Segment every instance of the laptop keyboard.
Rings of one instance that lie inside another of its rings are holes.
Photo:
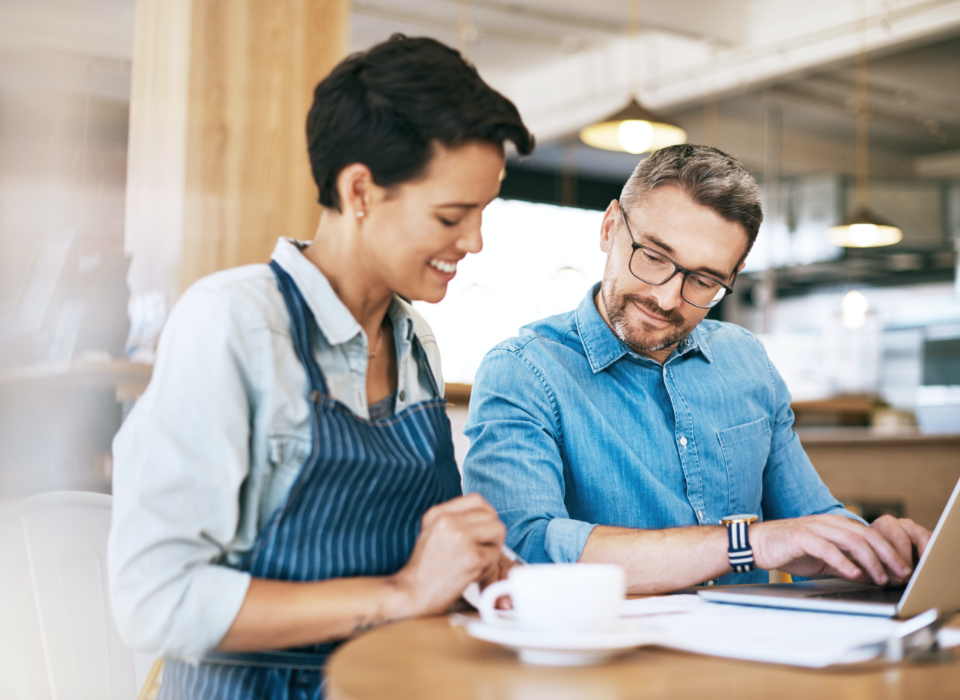
[[[895,604],[899,602],[906,587],[892,587],[890,588],[874,588],[852,591],[833,592],[827,593],[813,594],[805,597],[814,598],[819,598],[846,601],[867,602],[886,603]]]

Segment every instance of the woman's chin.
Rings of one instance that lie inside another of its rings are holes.
[[[447,293],[446,286],[441,290],[430,290],[430,292],[424,294],[421,298],[422,301],[429,303],[438,303],[444,299]]]
[[[441,285],[435,283],[431,284],[425,284],[416,289],[407,291],[396,291],[399,295],[412,301],[422,301],[428,303],[438,303],[446,297],[448,289],[445,283]]]

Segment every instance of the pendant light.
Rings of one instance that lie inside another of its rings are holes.
[[[590,146],[601,149],[639,154],[686,142],[687,134],[683,129],[662,119],[642,106],[635,97],[631,97],[627,106],[605,119],[582,129],[579,134],[581,141]],[[628,69],[631,76],[631,90],[635,96],[639,91],[638,65],[640,60],[636,50],[639,46],[640,29],[639,22],[639,0],[631,0],[630,55]]]
[[[840,225],[830,228],[827,232],[827,239],[835,245],[856,248],[885,246],[895,244],[902,240],[902,231],[892,223],[879,216],[869,209],[869,150],[867,66],[865,40],[863,34],[865,26],[865,11],[860,0],[860,45],[857,57],[856,80],[856,208],[853,214],[844,219]]]

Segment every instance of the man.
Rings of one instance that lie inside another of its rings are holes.
[[[475,379],[466,432],[472,443],[464,465],[464,492],[478,491],[496,508],[508,528],[507,543],[530,562],[612,562],[626,568],[630,592],[661,592],[698,584],[766,582],[768,569],[781,569],[797,576],[832,575],[881,584],[898,584],[911,575],[914,546],[921,554],[931,533],[909,520],[885,516],[868,527],[831,496],[793,433],[789,391],[756,338],[738,326],[704,319],[709,309],[729,293],[759,230],[762,214],[758,185],[737,160],[711,147],[684,145],[659,150],[638,165],[620,195],[604,212],[599,244],[608,257],[603,278],[574,311],[532,323],[488,353]],[[721,517],[756,513],[760,521],[744,527],[749,545],[729,537]]]

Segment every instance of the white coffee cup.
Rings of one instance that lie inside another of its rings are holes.
[[[514,625],[525,630],[540,632],[574,634],[605,633],[616,624],[620,605],[626,593],[626,578],[624,570],[619,566],[607,564],[536,564],[512,567],[507,579],[493,583],[484,590],[480,598],[479,610],[484,623],[499,626]],[[496,601],[502,596],[509,596],[512,602],[515,622],[510,621],[495,609]]]

